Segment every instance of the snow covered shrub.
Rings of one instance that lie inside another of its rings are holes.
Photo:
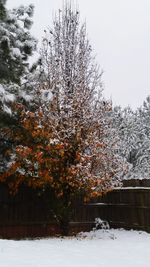
[[[110,229],[109,223],[108,222],[103,220],[99,218],[95,218],[95,228],[92,230],[96,231],[95,230],[101,229],[105,230]]]

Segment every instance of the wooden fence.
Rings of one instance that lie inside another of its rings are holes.
[[[88,204],[84,204],[80,199],[77,200],[72,212],[72,219],[70,223],[70,234],[91,229],[95,226],[94,222],[96,218],[100,218],[109,222],[111,227],[119,228],[122,227],[126,229],[138,229],[150,232],[150,180],[132,180],[124,182],[124,187],[116,189],[101,198],[96,199]],[[54,220],[51,208],[51,204],[54,200],[51,194],[48,191],[41,195],[40,192],[26,188],[22,188],[16,196],[13,196],[9,194],[7,186],[3,184],[0,184],[0,238],[11,238],[42,237],[60,234],[60,229]]]

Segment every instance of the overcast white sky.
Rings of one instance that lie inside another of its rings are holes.
[[[111,98],[115,104],[125,106],[129,105],[134,108],[141,105],[144,100],[150,93],[150,0],[77,0],[81,16],[81,21],[86,19],[87,25],[87,32],[95,53],[97,56],[97,61],[104,70],[103,78],[105,85],[104,93],[107,98]],[[35,6],[34,23],[32,31],[36,38],[41,39],[43,31],[46,27],[51,25],[52,13],[62,6],[62,0],[7,0],[7,6],[11,8],[22,4],[26,5],[32,2]]]

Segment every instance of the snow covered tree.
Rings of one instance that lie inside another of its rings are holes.
[[[5,167],[5,151],[8,146],[11,146],[12,142],[6,137],[5,131],[7,132],[12,127],[17,127],[16,115],[11,113],[11,106],[14,101],[18,101],[18,98],[21,91],[19,90],[25,88],[25,86],[22,87],[23,80],[30,72],[28,59],[33,53],[36,47],[36,41],[30,33],[30,28],[32,24],[33,6],[31,5],[27,7],[21,6],[18,8],[9,11],[6,7],[6,0],[0,0],[0,143],[2,159],[0,159],[0,165]]]
[[[48,187],[52,189],[56,197],[58,209],[54,209],[55,216],[61,225],[64,233],[68,232],[68,225],[72,202],[75,196],[82,193],[86,200],[99,195],[113,188],[119,182],[118,175],[122,169],[123,165],[119,157],[114,153],[115,149],[116,141],[109,137],[111,125],[108,114],[111,109],[111,104],[102,98],[102,88],[101,75],[92,55],[92,50],[87,37],[85,23],[80,28],[79,21],[79,12],[72,9],[71,5],[67,5],[62,11],[60,10],[53,22],[53,28],[46,32],[46,36],[43,41],[43,46],[41,52],[42,63],[41,70],[41,78],[39,86],[35,88],[35,92],[39,100],[37,107],[33,110],[29,110],[22,105],[15,105],[14,108],[19,115],[23,131],[14,133],[13,138],[19,142],[15,150],[12,155],[12,160],[9,165],[7,172],[1,176],[1,180],[8,183],[12,191],[16,192],[21,184],[24,183],[35,188],[40,188],[43,190]]]
[[[149,129],[150,121],[150,98],[148,97],[144,103],[142,107],[133,112],[130,108],[121,109],[120,107],[114,107],[113,118],[115,127],[118,132],[120,141],[120,145],[118,151],[119,154],[126,159],[130,166],[129,170],[125,178],[133,178],[142,179],[150,177],[150,149],[149,151],[150,143],[150,127]]]
[[[119,134],[120,144],[119,152],[123,158],[124,156],[130,164],[134,164],[134,155],[135,145],[137,137],[137,136],[136,116],[130,107],[123,109],[119,106],[114,108],[113,119],[116,130]]]
[[[30,29],[32,25],[33,7],[32,5],[27,7],[21,6],[12,10],[7,10],[5,6],[7,1],[0,0],[1,11],[0,20],[0,109],[5,112],[10,113],[11,111],[9,105],[9,103],[13,101],[15,97],[18,93],[19,87],[22,83],[22,79],[29,73],[29,61],[28,63],[29,56],[31,56],[36,48],[36,41],[30,33]]]
[[[137,163],[134,169],[135,175],[136,177],[141,178],[150,178],[150,97],[148,96],[144,102],[142,107],[137,110],[136,115],[137,113],[138,123],[138,133],[137,154]]]
[[[6,15],[1,15],[0,24],[0,83],[11,83],[20,84],[22,76],[28,71],[29,64],[28,61],[28,57],[32,55],[33,51],[35,50],[36,42],[34,38],[31,35],[29,30],[30,30],[32,23],[33,10],[33,6],[31,5],[27,7],[21,6],[18,8],[11,10],[6,10],[5,5],[5,1],[1,1],[1,6],[4,6],[2,13]]]

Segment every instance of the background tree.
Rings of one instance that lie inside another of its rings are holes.
[[[137,145],[137,163],[134,169],[135,175],[136,177],[141,178],[150,178],[150,97],[148,96],[144,102],[141,108],[137,109],[136,116],[137,116],[138,128],[138,139],[139,139],[136,145]]]
[[[148,96],[145,102],[144,100],[143,106],[135,111],[133,111],[129,108],[122,109],[119,107],[115,107],[113,113],[113,119],[116,131],[118,131],[120,141],[120,145],[118,147],[118,153],[127,160],[130,166],[129,170],[125,178],[133,178],[142,179],[150,177],[150,149],[149,151],[150,143],[150,127],[149,129],[150,121],[150,99]]]

